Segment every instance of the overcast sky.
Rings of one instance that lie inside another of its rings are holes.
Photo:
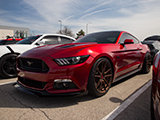
[[[158,34],[160,36],[160,0],[0,0],[0,25],[20,27],[25,27],[29,28],[31,33],[39,34],[48,33],[56,33],[60,28],[60,24],[59,20],[63,21],[62,22],[62,26],[68,26],[73,32],[75,34],[82,29],[86,32],[86,24],[88,24],[88,33],[96,32],[100,31],[119,30],[123,30],[131,33],[141,40],[149,36]]]

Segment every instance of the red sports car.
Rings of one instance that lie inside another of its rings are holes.
[[[158,120],[160,120],[160,52],[158,52],[155,57],[153,65],[153,72],[152,81],[152,85],[151,100],[151,111],[152,119],[155,120],[153,119]]]
[[[35,94],[47,95],[64,94],[73,94],[82,92],[86,91],[90,94],[97,97],[106,94],[110,87],[112,83],[141,70],[143,73],[147,73],[150,71],[151,61],[150,51],[147,45],[143,45],[139,40],[132,35],[124,31],[109,31],[105,32],[101,32],[89,34],[79,39],[73,43],[61,45],[51,45],[35,48],[26,52],[22,54],[18,57],[18,82],[19,87],[26,91],[29,91]]]

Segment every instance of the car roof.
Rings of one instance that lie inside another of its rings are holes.
[[[160,35],[154,35],[149,37],[148,37],[144,39],[144,41],[155,40],[160,41]]]
[[[76,40],[75,38],[65,35],[61,34],[42,34],[42,36],[50,36],[48,35],[57,36],[66,37],[71,39]]]

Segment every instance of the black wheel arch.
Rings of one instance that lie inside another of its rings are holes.
[[[14,53],[16,52],[12,53],[7,53],[1,56],[0,59],[0,60],[5,56],[12,54],[14,54],[18,56],[19,55],[21,54],[19,53]]]

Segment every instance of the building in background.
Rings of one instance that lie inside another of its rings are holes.
[[[29,36],[29,28],[14,27],[12,26],[4,26],[0,25],[0,39],[5,39],[10,37],[15,38],[24,38]]]

